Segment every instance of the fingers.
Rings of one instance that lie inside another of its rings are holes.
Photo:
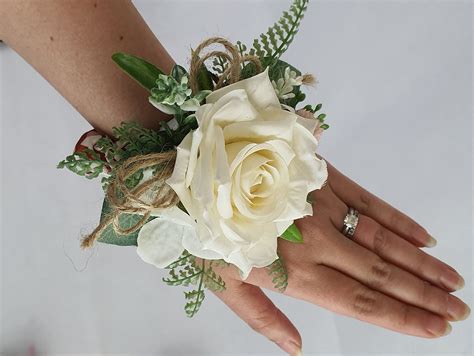
[[[302,342],[299,332],[287,317],[272,302],[259,287],[235,280],[226,281],[226,290],[214,293],[218,297],[244,321],[254,330],[262,334],[275,343],[286,352],[293,355],[300,355]]]
[[[458,290],[464,286],[464,280],[453,268],[441,261],[414,246],[391,231],[385,228],[372,219],[360,214],[358,225],[352,240],[371,250],[386,261],[394,264],[428,281],[433,284],[450,291]]]
[[[346,204],[355,208],[362,214],[370,217],[407,240],[416,246],[420,247],[422,246],[431,247],[436,244],[436,240],[427,233],[427,231],[412,219],[387,203],[369,192],[345,176],[328,163],[329,183],[337,196],[339,196]]]
[[[469,308],[460,299],[406,271],[384,260],[371,251],[361,246],[334,230],[330,239],[334,251],[333,256],[325,255],[321,258],[323,264],[334,268],[356,279],[370,288],[377,290],[402,301],[438,314],[450,320],[463,320],[469,315]]]
[[[299,289],[295,296],[321,306],[332,311],[402,333],[421,337],[432,338],[443,336],[450,332],[451,327],[445,319],[435,314],[417,307],[402,302],[370,288],[342,273],[324,265],[318,265],[312,273],[313,279],[311,283],[307,282],[304,287]]]
[[[401,301],[371,288],[351,277],[326,265],[319,264],[315,265],[308,265],[304,268],[294,269],[289,274],[289,284],[284,294],[313,303],[332,311],[402,333],[422,337],[433,338],[445,335],[450,331],[451,327],[446,319],[437,314]],[[271,280],[262,269],[257,269],[250,274],[248,282],[265,288],[274,289]]]

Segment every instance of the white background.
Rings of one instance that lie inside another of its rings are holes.
[[[69,153],[77,139],[89,126],[59,94],[10,49],[0,45],[1,105],[1,352],[25,354],[29,348],[48,354],[71,353],[104,353],[171,355],[280,355],[279,349],[245,325],[210,293],[197,317],[189,321],[184,314],[182,289],[170,287],[161,282],[164,272],[142,262],[133,249],[100,245],[92,252],[80,252],[79,238],[95,226],[100,209],[102,193],[98,182],[90,182],[67,171],[55,169],[56,163]],[[369,189],[416,219],[438,238],[438,246],[428,251],[448,263],[465,275],[466,287],[455,294],[471,305],[472,298],[472,4],[468,1],[312,1],[300,32],[285,59],[302,70],[314,73],[320,81],[316,90],[309,89],[308,102],[322,102],[331,127],[322,140],[321,153],[339,169]],[[469,355],[472,351],[472,318],[454,324],[452,335],[432,340],[403,335],[329,312],[311,304],[270,293],[275,303],[285,311],[302,333],[305,354],[357,355],[384,354]],[[276,20],[289,1],[135,1],[142,14],[177,62],[186,64],[191,46],[210,36],[221,35],[248,43]]]

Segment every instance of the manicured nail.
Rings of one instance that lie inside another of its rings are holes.
[[[435,337],[440,337],[449,334],[451,331],[451,325],[445,319],[438,316],[432,316],[430,317],[427,325],[426,330]]]
[[[452,331],[452,327],[450,323],[448,323],[447,326],[446,330],[443,336],[445,336],[451,333]]]
[[[437,241],[434,237],[430,236],[429,236],[428,240],[425,244],[426,247],[433,247],[437,245]]]
[[[456,320],[463,320],[467,318],[470,314],[470,308],[458,298],[456,296],[450,295],[449,294],[448,301],[448,305],[447,312],[450,317]]]
[[[302,350],[300,349],[299,349],[294,353],[290,355],[292,356],[303,356]]]
[[[464,279],[457,273],[450,269],[446,269],[440,277],[441,282],[445,287],[449,289],[458,290],[464,287],[465,283]]]

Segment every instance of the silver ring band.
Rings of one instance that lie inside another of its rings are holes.
[[[355,232],[358,223],[359,217],[359,212],[350,206],[347,214],[344,219],[342,232],[346,237],[351,238],[352,238]]]

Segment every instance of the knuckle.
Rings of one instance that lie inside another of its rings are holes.
[[[354,297],[352,307],[356,315],[356,316],[364,318],[372,316],[378,312],[380,308],[378,301],[378,293],[366,287],[358,288],[354,294]]]
[[[423,276],[426,275],[426,271],[427,263],[428,261],[427,256],[423,251],[419,250],[419,252],[416,257],[415,262],[416,260],[415,265],[414,267],[416,272],[419,274]]]
[[[359,199],[360,203],[359,212],[367,216],[372,206],[373,199],[372,194],[366,191],[363,191],[360,195]]]
[[[371,265],[370,272],[369,285],[376,289],[381,289],[391,282],[393,270],[389,264],[383,260],[379,258],[376,262]]]
[[[384,255],[386,251],[390,250],[389,241],[389,237],[386,230],[381,226],[379,226],[374,235],[374,240],[373,244],[374,248],[374,252],[378,254],[379,255]]]

